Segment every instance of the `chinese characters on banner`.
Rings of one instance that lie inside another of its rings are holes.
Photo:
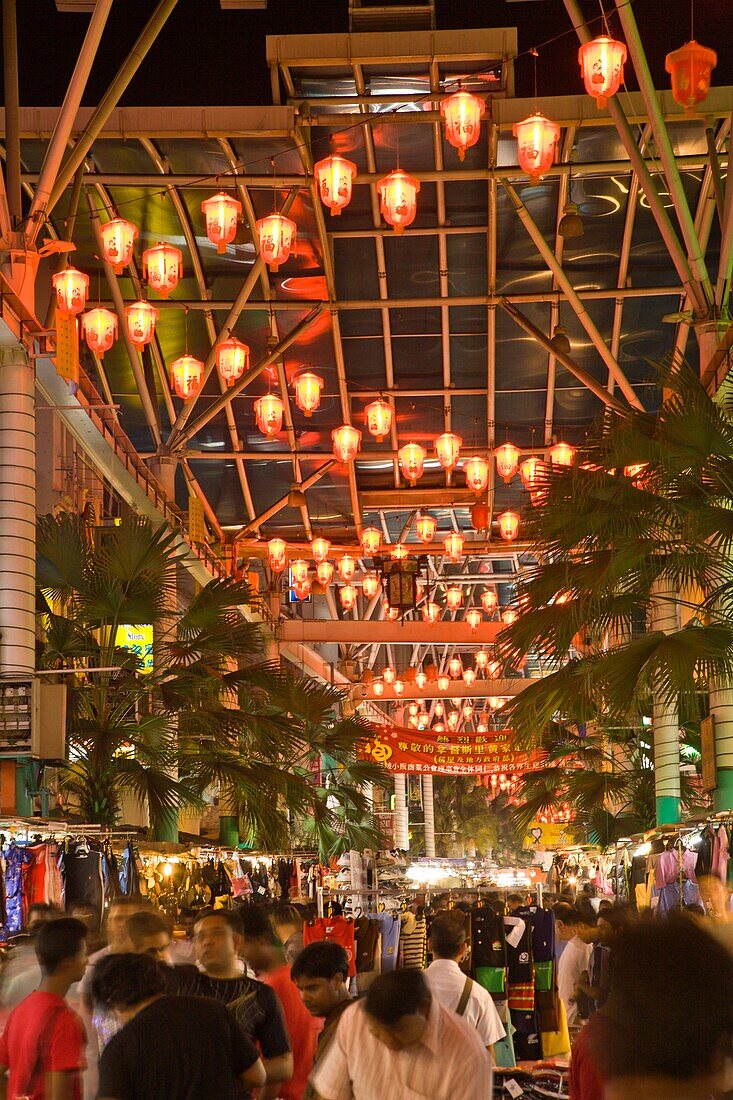
[[[467,774],[479,775],[522,772],[537,767],[543,756],[539,751],[519,752],[509,748],[512,738],[512,731],[505,730],[480,734],[454,734],[412,730],[391,726],[375,727],[373,736],[359,747],[359,758],[381,764],[392,773]]]

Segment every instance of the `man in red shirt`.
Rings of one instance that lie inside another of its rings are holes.
[[[83,977],[87,963],[86,926],[76,918],[61,918],[45,923],[37,936],[36,951],[42,974],[41,987],[23,1000],[11,1013],[0,1041],[0,1099],[27,1097],[31,1100],[82,1100],[82,1072],[86,1065],[85,1054],[86,1036],[81,1019],[66,1003],[64,999],[71,985]]]

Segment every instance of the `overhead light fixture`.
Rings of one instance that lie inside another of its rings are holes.
[[[551,342],[556,350],[561,353],[567,355],[571,354],[571,345],[565,329],[562,325],[557,325],[554,330]]]
[[[584,227],[582,219],[580,216],[578,205],[573,202],[569,201],[564,204],[563,213],[558,228],[559,235],[565,239],[578,238],[584,236]]]
[[[306,507],[306,499],[305,494],[297,483],[291,485],[288,497],[288,507],[295,509],[300,509]]]

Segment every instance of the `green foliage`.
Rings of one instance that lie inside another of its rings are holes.
[[[506,865],[515,865],[522,862],[526,855],[522,850],[522,835],[513,819],[509,803],[504,794],[490,799],[486,788],[476,785],[474,777],[454,776],[435,776],[434,781],[434,800],[436,847],[439,855],[451,856],[454,843],[462,852],[472,844],[481,856],[492,850],[497,861]]]

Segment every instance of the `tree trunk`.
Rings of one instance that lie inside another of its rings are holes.
[[[656,820],[658,825],[678,822],[680,818],[680,785],[679,722],[677,706],[664,699],[660,693],[655,693],[653,703],[653,751],[655,776]],[[667,580],[658,580],[652,590],[653,599],[650,615],[650,627],[652,631],[674,632],[678,628],[676,592]]]

